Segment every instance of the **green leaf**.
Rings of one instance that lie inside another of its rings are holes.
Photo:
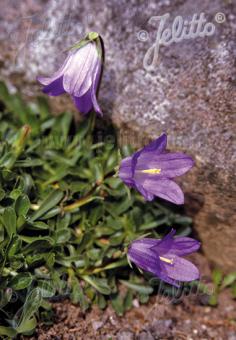
[[[103,295],[98,293],[97,296],[97,303],[100,309],[105,309],[107,305],[106,299],[105,299]]]
[[[225,276],[222,283],[221,288],[222,289],[223,289],[233,284],[236,280],[236,272],[232,272],[234,273],[231,273]]]
[[[5,191],[2,189],[0,189],[0,202],[5,196]]]
[[[30,318],[32,319],[27,319],[22,322],[18,328],[17,326],[17,331],[18,333],[22,333],[27,335],[27,334],[31,335],[29,334],[35,329],[37,325],[37,321],[35,317]]]
[[[24,332],[30,330],[32,330],[31,325],[32,327],[35,323],[30,321],[38,310],[40,306],[42,299],[40,291],[38,288],[34,288],[29,294],[27,297],[25,302],[23,306],[23,309],[20,321],[18,326],[17,329],[18,332]]]
[[[148,295],[153,293],[153,289],[152,287],[139,284],[134,283],[129,281],[121,280],[119,281],[127,287],[142,294],[146,294]]]
[[[47,99],[45,97],[41,97],[41,96],[37,98],[38,106],[41,118],[42,119],[44,120],[45,119],[49,116],[49,107]]]
[[[97,278],[93,276],[91,276],[83,275],[82,278],[92,286],[99,292],[102,294],[107,295],[109,295],[111,293],[111,289],[108,284],[106,280],[104,279]]]
[[[61,138],[65,141],[68,136],[69,130],[73,116],[70,112],[67,112],[60,116],[59,116],[56,122],[56,124],[54,124],[53,129],[55,131],[57,131],[60,137]]]
[[[19,189],[15,189],[11,191],[13,192],[10,193],[10,197],[15,200],[17,200],[17,199],[22,193],[23,192]]]
[[[138,293],[140,294],[138,296],[140,303],[144,304],[148,302],[149,300],[149,295],[147,294]]]
[[[211,295],[209,299],[209,305],[212,306],[217,306],[218,302],[218,295],[219,294],[215,293]]]
[[[62,211],[63,210],[59,207],[57,206],[53,208],[44,214],[41,218],[43,220],[47,220],[59,215]]]
[[[36,221],[32,223],[30,223],[30,229],[41,230],[49,230],[49,226],[44,222],[40,221]]]
[[[55,261],[55,255],[54,253],[50,253],[50,255],[49,253],[46,259],[46,263],[47,265],[50,269],[53,268]]]
[[[118,205],[116,210],[116,214],[119,215],[123,213],[129,209],[132,205],[133,204],[133,200],[131,199],[127,196],[123,201],[122,203]]]
[[[6,290],[1,290],[0,301],[0,309],[4,310],[3,309],[3,307],[5,307],[10,301],[12,297],[12,293],[13,293],[12,289],[8,287],[8,288],[4,289]]]
[[[29,199],[27,195],[20,195],[17,199],[15,203],[15,209],[17,216],[26,216],[28,212],[30,207],[30,203]]]
[[[53,239],[50,239],[52,238],[46,236],[44,237],[40,237],[40,239],[36,237],[31,237],[21,236],[21,239],[24,241],[28,243],[22,250],[22,253],[25,255],[36,252],[40,253],[41,252],[46,251],[51,249],[54,244]]]
[[[57,230],[54,234],[53,236],[56,244],[60,244],[61,242],[61,244],[65,243],[70,240],[71,235],[71,231],[68,229],[63,229],[61,230]]]
[[[156,227],[165,223],[166,221],[167,223],[167,219],[165,216],[164,218],[158,221],[158,220],[153,221],[142,224],[139,229],[140,231],[144,231],[156,228]]]
[[[10,282],[10,285],[13,290],[21,290],[26,288],[30,286],[31,283],[33,278],[32,277],[30,273],[19,273],[18,275],[13,278]]]
[[[212,275],[213,281],[215,286],[219,286],[221,283],[223,276],[222,272],[218,269],[214,269],[212,273]]]
[[[234,283],[231,289],[232,291],[232,295],[235,300],[236,296],[236,283]]]
[[[125,311],[126,311],[132,308],[133,302],[133,292],[130,288],[127,292],[127,293],[124,300],[124,307]]]
[[[42,216],[48,211],[56,206],[61,200],[63,196],[63,192],[59,190],[54,190],[49,194],[41,204],[39,208],[31,217],[31,221],[34,221]]]
[[[2,221],[4,225],[9,236],[10,237],[14,234],[16,234],[16,215],[15,211],[12,207],[8,207],[6,208],[5,209],[3,213],[2,220]]]
[[[14,235],[9,245],[8,250],[8,256],[9,258],[20,252],[21,247],[22,243],[20,238],[16,235]]]
[[[4,241],[4,228],[2,224],[1,223],[0,221],[0,243]]]
[[[54,296],[56,291],[52,280],[50,281],[43,280],[39,280],[38,283],[37,287],[39,290],[42,297],[43,298],[49,298]]]
[[[79,283],[78,279],[74,277],[71,282],[72,290],[70,296],[72,302],[76,304],[79,303],[83,311],[85,311],[88,309],[89,305],[88,301]]]
[[[60,216],[57,220],[57,229],[66,229],[70,224],[71,219],[71,215],[70,213],[66,213],[63,217]]]
[[[117,315],[121,316],[123,315],[125,310],[124,307],[124,303],[122,297],[118,294],[116,295],[111,298],[111,302],[112,306],[117,314]]]
[[[3,81],[0,81],[0,98],[3,102],[8,103],[10,103],[11,97],[10,99],[10,95],[8,89],[6,85]]]
[[[9,327],[0,326],[0,335],[7,336],[11,339],[12,339],[17,335],[17,331],[13,328]]]

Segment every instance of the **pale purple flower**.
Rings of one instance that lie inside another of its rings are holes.
[[[96,32],[91,32],[86,38],[72,48],[62,66],[50,77],[38,77],[37,79],[43,86],[44,84],[43,92],[51,96],[58,96],[64,93],[70,93],[77,108],[82,114],[86,114],[93,109],[100,115],[103,115],[97,101],[96,95],[101,74],[102,64],[102,50],[100,37]]]
[[[138,190],[143,195],[145,199],[151,201],[156,196],[174,203],[177,204],[184,204],[184,195],[181,189],[173,180],[173,178],[185,174],[194,164],[194,163],[191,157],[183,153],[178,152],[176,153],[166,152],[167,138],[167,134],[162,134],[161,136],[142,149],[133,154],[133,155],[122,160],[119,171],[119,176],[125,184]]]
[[[199,270],[194,264],[181,257],[197,251],[200,247],[200,243],[194,239],[187,237],[181,237],[173,238],[175,231],[173,228],[170,233],[160,240],[149,238],[145,238],[133,241],[130,245],[128,251],[128,258],[140,268],[155,275],[162,280],[175,286],[179,286],[178,281],[187,282],[199,279]]]

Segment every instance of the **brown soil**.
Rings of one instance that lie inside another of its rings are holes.
[[[53,304],[55,315],[55,323],[50,327],[42,324],[38,327],[36,335],[30,338],[32,340],[46,340],[53,339],[57,340],[98,339],[111,340],[115,339],[120,340],[151,340],[158,339],[191,340],[196,339],[207,340],[211,339],[218,340],[236,340],[236,301],[233,301],[229,291],[226,290],[220,294],[218,306],[213,308],[206,305],[206,296],[202,293],[194,294],[186,296],[174,304],[168,298],[161,296],[152,297],[151,301],[146,305],[138,306],[138,301],[134,300],[134,307],[122,317],[117,316],[110,306],[104,312],[95,307],[89,312],[83,314],[78,306],[73,305],[68,301]],[[204,275],[204,284],[209,278],[209,267],[204,257],[198,254],[193,259],[200,267]],[[207,287],[212,288],[211,283]],[[22,339],[30,339],[23,336]]]

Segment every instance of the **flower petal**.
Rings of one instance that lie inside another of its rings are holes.
[[[119,176],[122,181],[127,185],[133,185],[132,175],[131,168],[131,157],[126,157],[121,161],[119,171]]]
[[[173,181],[169,179],[163,179],[159,180],[151,179],[147,177],[143,182],[144,183],[141,183],[144,189],[145,189],[150,193],[166,200],[179,205],[184,203],[184,196],[182,191],[180,187]]]
[[[158,242],[153,246],[151,248],[152,250],[157,252],[159,254],[157,255],[162,255],[168,253],[171,248],[172,251],[172,247],[174,242],[173,236],[174,236],[176,232],[173,228],[169,233],[160,240],[157,240],[160,242]]]
[[[190,254],[197,251],[198,250],[200,246],[200,242],[192,238],[186,237],[179,237],[173,238],[173,235],[174,237],[176,231],[173,228],[170,233],[169,233],[164,237],[160,240],[155,240],[157,241],[151,248],[152,250],[157,252],[159,255],[163,255],[165,258],[165,255],[169,253],[174,254],[178,256],[182,256]]]
[[[91,90],[88,90],[83,96],[79,97],[73,96],[73,99],[76,106],[80,113],[85,114],[86,114],[91,110],[93,106],[91,96]]]
[[[136,182],[134,185],[136,189],[137,190],[142,194],[146,201],[151,201],[153,200],[155,196],[151,193],[145,189],[144,188],[142,185],[140,185]]]
[[[134,247],[135,246],[140,250],[146,251],[147,248],[150,248],[155,246],[159,244],[161,240],[160,239],[148,238],[141,238],[136,240],[131,243]]]
[[[92,85],[93,74],[96,63],[98,56],[95,43],[89,43],[79,49],[74,51],[71,58],[69,65],[66,69],[64,73],[63,80],[63,85],[66,91],[70,94],[76,96],[74,97],[79,97],[85,94],[89,89]]]
[[[194,264],[187,260],[174,254],[167,254],[169,255],[165,257],[173,260],[173,265],[170,265],[167,263],[164,264],[165,270],[169,278],[180,281],[186,281],[186,282],[195,280],[199,279],[199,271],[198,269]]]
[[[157,154],[154,152],[145,152],[147,153],[142,153],[138,159],[135,171],[139,170],[140,171],[150,169],[160,169],[160,173],[156,174],[145,174],[149,177],[157,178],[172,178],[183,175],[185,173],[193,167],[194,163],[191,157],[186,155],[182,153],[169,153]],[[140,177],[144,175],[143,173],[140,173]]]
[[[62,77],[59,78],[55,80],[51,83],[50,84],[45,86],[42,91],[44,92],[42,93],[48,94],[50,96],[58,96],[64,93],[65,93],[65,91],[63,87],[62,81]]]
[[[93,105],[95,112],[99,114],[101,116],[103,115],[99,105],[97,101],[96,94],[98,87],[99,82],[101,73],[101,63],[99,62],[98,61],[97,66],[94,74],[94,78],[92,84],[92,89],[91,94]]]
[[[178,237],[173,240],[173,242],[170,252],[172,252],[176,255],[181,256],[187,255],[197,251],[200,247],[201,243],[198,241],[192,238],[186,237]]]
[[[162,265],[160,260],[158,256],[151,250],[149,246],[145,241],[139,240],[134,240],[129,247],[128,251],[128,255],[129,259],[133,262],[139,267],[144,270],[154,274],[158,276],[160,272],[162,269]]]
[[[66,69],[70,63],[71,58],[71,54],[69,54],[66,58],[62,65],[53,75],[49,77],[39,76],[36,78],[41,84],[46,86],[53,82],[54,81],[62,76],[63,76],[64,73]]]
[[[166,148],[167,144],[167,136],[164,132],[162,135],[155,140],[153,141],[142,149],[142,150],[145,154],[147,152],[151,152],[155,151],[156,155],[158,152],[158,154],[164,152]]]
[[[172,279],[169,277],[162,271],[161,273],[160,271],[159,277],[161,280],[178,288],[179,286],[180,288],[180,285],[177,280]]]
[[[162,134],[160,137],[153,141],[149,144],[140,150],[133,154],[132,159],[132,171],[133,177],[135,172],[137,163],[140,156],[143,154],[154,152],[156,153],[154,154],[159,154],[162,152],[164,152],[167,144],[167,136],[166,134]]]

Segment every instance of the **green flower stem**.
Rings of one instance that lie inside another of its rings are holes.
[[[89,124],[90,122],[90,132],[92,133],[95,127],[96,117],[96,113],[93,111],[92,111],[89,118],[90,120]]]
[[[128,262],[126,257],[120,260],[109,264],[103,267],[99,267],[94,269],[90,271],[85,271],[87,272],[82,273],[78,270],[77,272],[84,280],[88,282],[88,279],[89,275],[95,274],[108,270],[114,269],[120,267],[122,267],[128,265]]]
[[[69,212],[73,211],[78,208],[96,199],[103,200],[104,200],[104,197],[98,196],[92,196],[92,195],[97,188],[103,183],[101,182],[96,182],[94,187],[90,190],[86,196],[79,199],[73,203],[68,205],[62,208],[64,212]],[[103,180],[108,177],[110,176],[108,174]]]
[[[65,212],[69,212],[73,211],[78,208],[96,199],[104,200],[104,198],[99,196],[90,196],[92,195],[84,197],[83,197],[71,204],[64,207],[63,206],[63,211]]]
[[[118,261],[107,265],[107,266],[99,268],[95,268],[92,272],[92,274],[98,273],[101,272],[108,270],[113,269],[127,265],[128,263],[126,258],[125,258]]]
[[[112,174],[110,173],[106,175],[103,179],[103,181],[96,182],[95,185],[89,192],[86,196],[79,199],[73,203],[63,207],[63,211],[66,212],[70,212],[96,199],[103,200],[104,200],[104,197],[98,196],[92,196],[92,195],[98,187],[102,185],[104,180],[115,175],[114,174],[112,171]]]

